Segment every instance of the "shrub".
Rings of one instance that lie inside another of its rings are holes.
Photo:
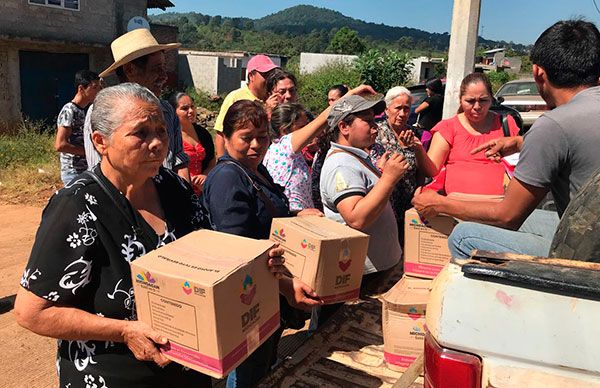
[[[495,71],[491,71],[485,75],[487,75],[492,85],[492,89],[494,93],[504,84],[509,81],[517,79],[517,75],[513,73],[504,72],[504,71],[499,72]]]
[[[315,72],[310,74],[299,75],[298,80],[299,87],[298,89],[300,101],[307,109],[314,113],[319,113],[327,107],[327,93],[331,86],[338,84],[344,84],[351,88],[360,84],[360,75],[353,66],[347,64],[341,63],[333,63],[326,66],[322,67]]]
[[[193,99],[197,107],[201,107],[207,109],[211,111],[218,112],[222,103],[223,98],[216,99],[212,98],[208,93],[202,90],[197,89],[193,87],[188,87],[185,92]]]
[[[60,169],[58,155],[54,148],[55,127],[47,126],[40,122],[25,120],[19,124],[7,127],[11,130],[0,132],[0,202],[41,205],[47,201],[49,195],[63,185],[60,179]]]
[[[379,92],[384,93],[393,86],[404,85],[409,80],[412,64],[408,55],[391,50],[383,52],[376,49],[371,49],[359,57],[356,63],[356,68],[363,82],[370,85]]]
[[[58,165],[58,154],[54,149],[55,128],[46,126],[41,122],[27,120],[23,120],[18,125],[14,126],[11,132],[0,134],[0,165],[2,169],[12,167],[31,167],[56,162]]]

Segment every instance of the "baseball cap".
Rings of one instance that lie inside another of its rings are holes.
[[[345,96],[335,102],[332,106],[327,119],[328,125],[330,129],[334,128],[341,121],[351,114],[361,112],[369,109],[373,109],[375,115],[381,114],[385,109],[386,105],[383,99],[373,100],[369,100],[357,95],[351,95],[349,96]]]
[[[267,72],[275,68],[280,67],[273,63],[271,59],[268,56],[261,54],[253,56],[248,62],[247,67],[247,74],[255,70],[261,73]]]

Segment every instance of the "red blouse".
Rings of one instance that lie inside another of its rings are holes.
[[[471,194],[504,195],[503,179],[505,170],[502,164],[490,161],[485,156],[483,151],[471,156],[470,151],[480,145],[493,139],[504,137],[499,114],[494,121],[490,132],[479,135],[474,135],[468,132],[460,122],[457,116],[441,121],[431,130],[432,134],[437,132],[450,144],[450,152],[445,164],[446,169],[445,190],[447,194],[454,192]],[[518,135],[519,129],[512,117],[508,115],[509,130],[512,136]]]
[[[195,146],[185,141],[183,141],[184,152],[188,155],[190,160],[188,165],[190,176],[194,176],[202,173],[202,162],[206,156],[206,152],[204,148],[201,143],[197,143]]]

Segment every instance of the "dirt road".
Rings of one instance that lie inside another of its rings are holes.
[[[55,340],[38,336],[19,327],[16,323],[12,314],[9,310],[13,295],[17,292],[21,275],[29,254],[36,230],[39,224],[42,208],[29,206],[15,205],[0,205],[0,214],[2,218],[0,226],[0,352],[2,359],[0,366],[0,387],[57,387],[57,381],[55,367]]]

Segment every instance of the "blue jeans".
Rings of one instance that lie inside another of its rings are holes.
[[[449,236],[448,245],[452,256],[458,258],[469,258],[473,249],[487,250],[491,251],[516,253],[537,256],[548,256],[552,240],[559,221],[558,213],[545,210],[535,209],[519,229],[515,231],[473,222],[460,222]]]
[[[64,186],[67,186],[79,173],[74,169],[61,169],[60,176],[61,174],[61,179],[63,182]]]

